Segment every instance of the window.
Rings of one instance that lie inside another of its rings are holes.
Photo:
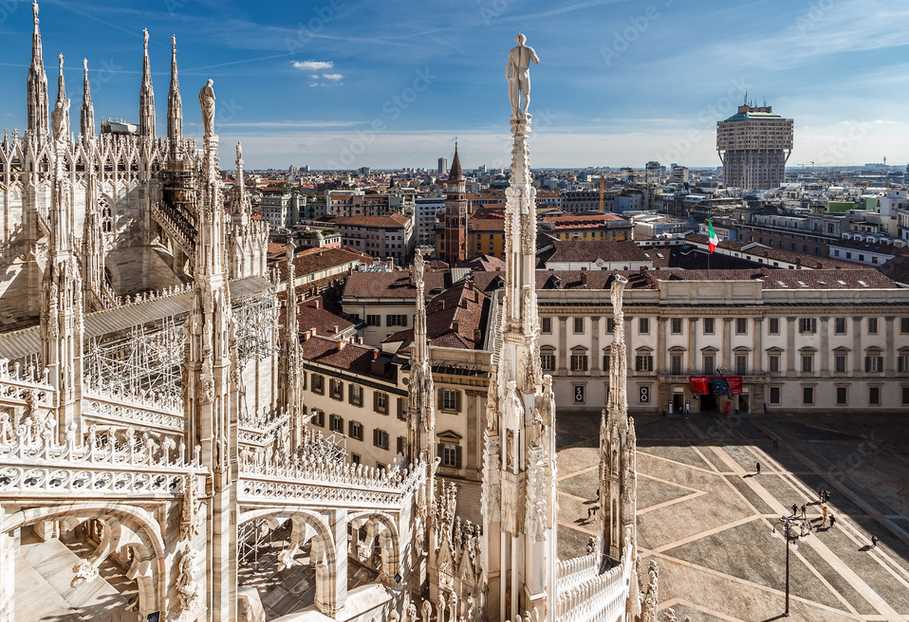
[[[904,386],[903,388],[902,386],[902,404],[905,405],[909,404],[909,387]]]
[[[361,463],[361,459],[360,455],[353,453],[351,455],[351,461],[353,465],[358,465]]]
[[[460,411],[460,397],[461,393],[459,390],[445,389],[440,389],[440,409],[450,411]]]
[[[366,315],[366,326],[381,326],[381,315]]]
[[[770,386],[770,403],[778,406],[781,402],[781,388],[777,386]]]
[[[405,437],[399,436],[396,441],[396,453],[403,456],[407,454],[407,441]]]
[[[576,348],[572,350],[570,363],[572,372],[578,372],[587,371],[588,367],[588,359],[586,350],[582,348]]]
[[[615,328],[615,322],[614,318],[610,317],[606,319],[606,334],[614,334]]]
[[[803,387],[803,405],[812,405],[814,402],[814,387]]]
[[[773,318],[769,318],[769,327],[768,332],[772,335],[779,335],[779,318],[771,317]]]
[[[748,358],[746,354],[736,354],[735,357],[735,371],[736,375],[745,375],[747,372],[747,358]]]
[[[605,372],[609,372],[611,367],[611,350],[607,348],[603,350],[603,359],[602,370]]]
[[[865,356],[865,373],[877,373],[883,371],[883,357],[876,353],[872,353]]]
[[[348,435],[352,438],[362,441],[363,439],[363,427],[361,423],[354,421],[350,421],[348,424]]]
[[[343,386],[343,382],[339,380],[332,378],[330,381],[330,398],[337,400],[343,400],[344,395]]]
[[[580,317],[575,317],[574,320],[574,331],[573,329],[574,334],[584,334],[584,318]]]
[[[443,442],[438,445],[438,453],[441,458],[441,466],[448,468],[452,468],[457,469],[461,468],[461,462],[462,454],[460,444],[448,442]]]
[[[408,406],[407,398],[399,397],[396,399],[397,407],[397,418],[400,420],[407,420]]]
[[[319,427],[325,427],[325,412],[318,410],[313,410],[311,414],[310,421],[315,425]]]
[[[741,335],[747,334],[747,318],[736,318],[736,334]]]
[[[898,364],[898,371],[902,373],[909,372],[909,353],[904,353],[902,352],[898,354],[897,362]]]
[[[847,387],[836,387],[836,405],[847,405],[848,401],[848,394]]]
[[[799,332],[803,334],[809,333],[810,334],[816,333],[816,318],[799,318]]]
[[[344,418],[334,414],[329,416],[329,427],[330,431],[339,433],[344,434]]]
[[[770,354],[768,358],[769,368],[769,373],[780,373],[780,354]]]
[[[878,334],[878,322],[877,318],[868,318],[868,334]]]
[[[671,334],[682,334],[682,318],[671,318]]]
[[[909,333],[909,317],[901,317],[900,320],[900,332],[904,334]]]
[[[379,429],[374,429],[373,442],[374,446],[387,450],[389,447],[389,435],[386,431]]]
[[[841,317],[837,317],[835,320],[835,325],[834,330],[835,334],[840,335],[845,335],[847,331],[846,326],[846,318]]]
[[[869,405],[880,405],[881,399],[880,387],[869,387]]]
[[[388,394],[381,392],[374,392],[374,411],[381,414],[388,414]]]
[[[541,348],[541,367],[543,372],[551,372],[555,370],[555,351],[551,348]]]
[[[357,406],[362,406],[363,394],[363,388],[359,385],[354,384],[350,384],[348,390],[348,399],[350,404]]]
[[[648,354],[646,355],[635,355],[635,370],[639,372],[648,372],[653,370],[653,357]]]
[[[682,354],[672,354],[670,357],[670,374],[678,376],[682,374]]]
[[[801,359],[801,369],[802,373],[811,373],[813,370],[813,361],[814,357],[813,354],[802,354]]]
[[[847,355],[843,354],[836,354],[834,359],[835,371],[837,373],[845,373],[847,370]]]
[[[639,334],[649,334],[649,318],[639,318],[639,325],[638,330]]]
[[[540,319],[541,323],[541,332],[544,334],[551,334],[552,330],[552,317],[544,317]]]
[[[324,394],[324,376],[317,374],[312,374],[312,392],[320,395]]]
[[[396,326],[407,327],[407,315],[390,314],[386,316],[386,325],[390,327]]]
[[[703,358],[704,362],[704,374],[713,374],[716,368],[715,361],[715,355],[711,353],[712,354],[704,354]]]
[[[714,334],[715,329],[714,324],[714,318],[704,318],[704,334]]]

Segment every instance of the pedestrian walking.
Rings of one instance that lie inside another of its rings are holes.
[[[819,492],[819,502],[823,502],[824,493],[824,489],[820,487]]]
[[[798,512],[798,508],[797,504],[793,504],[792,508],[792,515],[795,516],[796,516]]]
[[[761,474],[761,467],[760,462],[757,462],[756,465],[756,474],[759,475]]]
[[[876,535],[874,534],[871,535],[872,548],[876,548],[877,542],[878,544],[878,539]]]
[[[779,449],[779,445],[777,439],[774,438],[773,441],[773,445],[774,449]]]
[[[835,515],[830,514],[830,527],[833,528],[836,522]]]
[[[803,519],[806,518],[806,509],[807,509],[805,504],[803,504],[800,509],[801,509],[801,512]]]
[[[588,508],[588,510],[587,519],[590,520],[592,516],[593,516],[597,513],[598,507],[597,505]]]

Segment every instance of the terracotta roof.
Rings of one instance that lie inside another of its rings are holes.
[[[330,216],[317,219],[323,222],[329,222],[337,225],[344,226],[379,227],[380,228],[397,228],[408,225],[409,220],[406,216],[396,213],[386,216]]]
[[[470,218],[468,221],[468,229],[474,231],[479,231],[496,232],[500,233],[504,232],[505,223],[504,219],[492,218]]]
[[[489,296],[478,288],[471,280],[464,280],[440,293],[428,304],[426,312],[428,342],[431,346],[461,349],[482,349],[488,322],[489,304]],[[402,342],[402,349],[410,349],[414,339],[414,329],[410,328],[394,334],[383,340],[387,343]]]
[[[483,254],[460,263],[457,267],[464,267],[479,271],[490,272],[504,271],[506,266],[505,262],[501,258],[485,254]]]
[[[299,253],[294,257],[295,276],[300,276],[317,272],[332,267],[355,261],[368,265],[372,264],[372,258],[359,251],[343,248],[317,248],[315,249],[307,249],[307,252]],[[280,279],[286,279],[286,264],[283,260],[278,263]]]
[[[879,267],[877,269],[880,273],[897,282],[905,285],[909,285],[909,256],[902,255],[889,260]]]
[[[543,218],[544,222],[552,224],[555,229],[563,229],[572,228],[583,229],[614,222],[624,221],[630,226],[630,221],[616,214],[608,213],[586,214],[576,214],[557,216],[548,216]]]
[[[862,241],[851,239],[840,239],[829,243],[830,246],[838,246],[871,252],[875,252],[897,256],[902,255],[909,256],[909,247],[904,246],[900,247],[887,243]]]
[[[380,354],[378,350],[368,346],[340,341],[317,335],[313,335],[301,342],[302,359],[363,375],[376,375],[372,373],[373,362]],[[377,375],[387,380],[395,381],[397,367],[389,364],[384,375]]]
[[[553,240],[554,252],[546,261],[555,262],[594,262],[599,259],[606,261],[635,261],[644,262],[649,261],[642,250],[632,241],[608,241],[604,240],[590,241],[573,241]]]
[[[756,269],[666,270],[610,271],[572,270],[536,271],[536,285],[538,289],[609,289],[613,274],[622,274],[629,279],[629,289],[657,289],[659,281],[746,281],[761,280],[763,289],[819,289],[838,290],[893,289],[897,287],[896,283],[872,268],[845,270],[834,269],[804,270],[770,269]]]
[[[354,272],[350,274],[345,285],[343,298],[385,298],[414,299],[416,294],[416,287],[412,280],[411,273],[408,269],[391,272],[378,273],[364,272]],[[439,291],[451,286],[451,273],[447,271],[434,271],[425,273],[424,277],[425,291],[428,298],[434,290]],[[490,292],[501,286],[501,282],[504,275],[500,272],[483,272],[477,271],[472,273],[475,286],[484,292]]]
[[[746,243],[729,240],[720,240],[717,246],[722,248],[786,262],[801,265],[806,268],[817,269],[831,268],[854,269],[861,264],[840,259],[828,257],[823,257],[761,246],[751,242]],[[693,233],[686,235],[684,239],[694,243],[698,243],[704,247],[708,246],[708,237],[702,234]],[[750,246],[747,251],[743,249]]]

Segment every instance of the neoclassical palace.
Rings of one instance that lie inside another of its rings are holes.
[[[494,295],[493,352],[482,438],[481,520],[467,521],[458,514],[456,485],[438,474],[436,414],[424,304],[418,304],[406,386],[406,439],[400,459],[381,468],[352,464],[343,448],[311,426],[304,396],[300,332],[294,312],[279,326],[277,284],[266,272],[267,230],[253,218],[243,183],[241,148],[237,145],[237,179],[230,197],[223,190],[214,125],[216,98],[211,81],[198,92],[205,132],[201,145],[185,138],[174,46],[165,137],[158,137],[146,31],[138,125],[107,122],[97,134],[87,70],[78,126],[72,122],[60,55],[56,101],[50,106],[37,7],[34,3],[32,56],[27,88],[28,126],[0,143],[0,264],[0,530],[0,620],[22,622],[37,620],[221,621],[308,620],[504,621],[653,621],[657,615],[657,567],[642,572],[635,534],[635,436],[624,393],[623,278],[614,279],[611,289],[614,326],[610,396],[602,420],[598,538],[591,539],[586,556],[560,562],[556,555],[555,402],[551,378],[541,370],[535,277],[535,207],[527,142],[532,119],[522,112],[511,117],[514,151],[508,196],[505,286]],[[424,300],[423,259],[417,256],[414,271],[420,301]],[[289,293],[294,291],[293,249],[289,247],[285,275]]]

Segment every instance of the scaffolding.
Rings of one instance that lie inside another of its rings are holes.
[[[274,295],[267,292],[257,295],[248,297],[240,301],[233,309],[233,314],[238,362],[241,369],[245,369],[247,363],[253,360],[261,360],[271,356],[277,351],[277,309]]]
[[[88,385],[115,391],[135,393],[152,396],[159,396],[170,401],[181,400],[182,380],[182,371],[185,353],[185,335],[182,322],[178,323],[172,315],[151,326],[139,325],[124,331],[87,340],[84,364]]]

